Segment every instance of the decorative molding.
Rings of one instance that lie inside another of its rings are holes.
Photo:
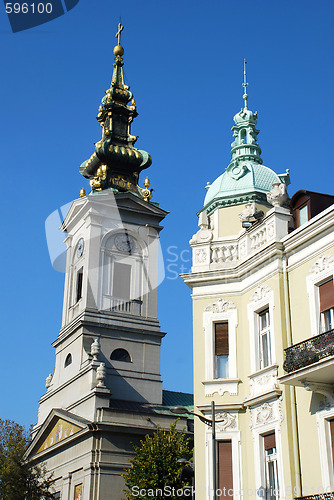
[[[53,374],[50,373],[47,377],[45,382],[45,386],[48,390],[49,388],[52,384],[52,382]]]
[[[195,262],[198,263],[204,263],[207,259],[207,252],[205,249],[201,248],[200,249],[196,249],[195,254]]]
[[[190,244],[191,245],[195,243],[205,243],[211,241],[213,237],[213,233],[211,229],[206,228],[202,228],[196,233],[195,233],[189,242]]]
[[[276,182],[272,184],[272,189],[266,194],[268,202],[275,207],[281,207],[288,201],[287,188],[285,183],[277,182]]]
[[[251,409],[251,424],[249,425],[250,431],[257,427],[264,427],[268,425],[266,424],[281,423],[284,419],[284,415],[282,409],[282,404],[281,397],[272,402],[265,402],[260,406]]]
[[[273,238],[275,235],[275,226],[274,221],[271,221],[267,226],[267,230],[268,238]]]
[[[260,408],[256,409],[256,424],[264,424],[272,420],[273,420],[273,410],[272,406],[268,403],[264,403]]]
[[[221,413],[217,413],[215,417],[216,423],[216,429],[218,432],[222,432],[226,430],[227,428],[232,429],[236,429],[237,427],[237,417],[227,412],[223,412]]]
[[[203,243],[211,241],[213,237],[212,227],[211,229],[210,226],[210,222],[208,217],[206,211],[202,211],[199,215],[199,220],[198,224],[200,228],[198,232],[194,234],[191,240],[190,239],[190,244],[197,243]]]
[[[309,391],[318,393],[324,395],[328,402],[333,405],[334,403],[334,387],[332,384],[322,383],[315,383],[310,381],[304,380],[302,380],[303,385],[306,390]]]
[[[331,255],[320,255],[310,270],[310,273],[315,274],[317,274],[326,270],[333,266],[334,261],[334,257]]]
[[[100,363],[96,371],[96,378],[98,381],[97,387],[100,388],[105,388],[106,370],[105,363]]]
[[[242,164],[231,164],[226,170],[231,177],[235,180],[238,180],[245,175],[250,171],[250,168],[244,163],[240,163]]]
[[[324,411],[329,411],[333,409],[334,409],[334,400],[333,398],[329,398],[325,397],[324,400],[319,403],[319,410],[321,411],[326,410]]]
[[[249,221],[250,219],[255,220],[253,219],[257,220],[263,217],[264,214],[263,211],[258,211],[257,207],[255,202],[251,202],[247,204],[246,204],[244,209],[243,211],[239,213],[239,217],[240,221]]]
[[[100,347],[100,343],[98,338],[97,337],[91,345],[91,349],[90,354],[93,358],[93,361],[98,361],[98,357],[100,353],[101,348]]]
[[[207,306],[204,310],[205,311],[211,311],[215,313],[220,313],[225,312],[230,309],[236,309],[236,308],[235,304],[231,301],[227,301],[221,298],[218,298],[217,301],[212,304]]]
[[[249,384],[250,386],[250,393],[249,397],[252,398],[259,395],[267,393],[267,392],[279,389],[277,378],[277,372],[278,368],[277,365],[274,365],[264,369],[257,373],[249,376],[250,380]]]
[[[267,295],[271,292],[271,288],[268,287],[263,285],[258,285],[257,290],[251,297],[250,300],[250,302],[257,302],[267,297]]]
[[[205,389],[205,397],[212,397],[214,393],[217,393],[221,396],[223,396],[225,392],[229,392],[231,396],[232,395],[238,395],[238,383],[241,381],[238,379],[218,379],[216,380],[203,382]]]

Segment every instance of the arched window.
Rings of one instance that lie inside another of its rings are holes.
[[[70,352],[66,357],[64,365],[65,368],[71,364],[72,362],[72,356]]]
[[[240,134],[241,139],[241,143],[243,143],[247,144],[247,133],[245,129],[242,129],[241,132],[241,136]]]
[[[127,362],[131,362],[131,358],[129,354],[125,349],[119,348],[113,351],[110,357],[111,360],[118,361]]]

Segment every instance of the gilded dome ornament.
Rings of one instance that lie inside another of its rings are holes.
[[[146,151],[135,148],[134,144],[139,138],[131,133],[131,124],[138,115],[135,100],[130,88],[124,81],[123,67],[124,63],[122,57],[125,51],[121,45],[121,34],[125,27],[120,22],[116,33],[117,43],[114,49],[114,58],[113,71],[111,83],[104,96],[98,109],[97,120],[102,128],[102,138],[95,143],[95,150],[89,159],[82,163],[80,167],[80,173],[89,180],[93,191],[100,191],[113,188],[114,192],[130,192],[147,200],[151,199],[152,191],[146,185],[144,189],[139,187],[138,180],[140,172],[150,166],[152,162],[150,155]]]

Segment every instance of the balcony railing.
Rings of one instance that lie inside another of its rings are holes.
[[[130,314],[135,315],[141,315],[142,304],[142,300],[138,299],[127,300],[127,299],[118,298],[111,296],[103,295],[103,310],[112,311]]]
[[[334,355],[334,330],[325,332],[285,349],[286,357],[283,367],[285,371],[289,373],[297,370],[301,368],[309,366],[327,357]],[[308,498],[307,496],[302,498]]]
[[[309,496],[295,497],[295,500],[329,500],[334,499],[334,492],[328,492],[330,493],[326,493],[311,495]]]

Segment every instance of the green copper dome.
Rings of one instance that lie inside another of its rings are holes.
[[[234,116],[234,124],[232,128],[234,140],[231,146],[231,161],[225,172],[216,179],[213,183],[206,186],[207,192],[202,210],[206,210],[209,215],[219,207],[243,204],[250,202],[256,202],[268,205],[266,193],[272,189],[272,185],[276,182],[289,184],[289,177],[288,173],[279,175],[269,168],[262,165],[261,150],[257,142],[257,137],[260,131],[256,129],[257,119],[257,112],[254,113],[248,109],[247,102],[248,96],[246,92],[247,84],[245,70],[244,71],[245,79],[243,84],[245,92],[243,96],[244,102],[244,106],[239,113]]]
[[[229,169],[229,168],[212,183],[209,187],[205,198],[204,205],[211,212],[219,206],[226,205],[244,204],[250,201],[264,202],[267,203],[266,197],[266,193],[271,190],[273,182],[281,182],[280,178],[274,171],[267,167],[253,162],[243,162]]]

